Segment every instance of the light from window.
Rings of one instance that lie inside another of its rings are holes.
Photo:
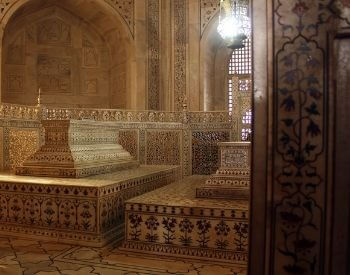
[[[252,112],[253,111],[249,110],[243,114],[242,119],[242,124],[251,124],[252,122]]]
[[[238,82],[239,87],[239,91],[244,92],[249,92],[251,89],[251,79],[239,79],[239,84]]]
[[[232,83],[232,79],[229,79],[228,82],[228,106],[229,112],[232,112],[233,108],[233,94]]]
[[[241,135],[241,140],[244,141],[251,141],[251,134],[252,132],[250,128],[242,128]]]
[[[251,44],[250,39],[246,39],[243,43],[244,43],[245,47],[233,51],[231,58],[229,62],[229,74],[232,75],[247,75],[251,74]]]

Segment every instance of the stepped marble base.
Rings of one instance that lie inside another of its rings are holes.
[[[231,199],[244,200],[248,200],[249,198],[249,188],[229,187],[225,187],[221,185],[215,185],[211,186],[202,186],[196,189],[196,197],[198,198],[219,199]]]
[[[213,261],[220,261],[238,264],[246,264],[247,260],[248,240],[248,200],[234,201],[230,200],[216,200],[196,198],[196,188],[201,186],[207,178],[203,176],[192,176],[127,201],[125,208],[125,241],[122,249],[129,251],[145,252],[155,254],[189,258],[206,259]]]
[[[0,235],[16,236],[44,240],[53,240],[62,243],[76,244],[95,247],[100,247],[114,239],[122,238],[124,233],[124,201],[166,185],[177,180],[180,175],[180,169],[176,166],[140,166],[139,168],[131,169],[79,179],[47,178],[22,176],[6,174],[0,174]]]
[[[67,168],[63,167],[54,167],[28,166],[21,166],[16,168],[16,174],[26,176],[41,176],[48,177],[71,178],[79,178],[106,173],[110,173],[121,170],[135,168],[139,167],[139,162],[131,160],[132,161],[128,161],[109,163],[105,163],[93,165],[89,166],[89,165],[78,167]]]

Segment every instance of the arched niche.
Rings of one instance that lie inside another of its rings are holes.
[[[202,110],[206,111],[227,110],[227,83],[228,63],[232,53],[232,50],[227,48],[217,31],[219,19],[218,12],[206,27],[206,28],[201,39],[200,46],[200,84],[201,106]]]
[[[119,15],[102,1],[74,1],[68,0],[54,1],[32,0],[30,1],[19,1],[6,13],[1,22],[4,29],[2,44],[2,93],[1,97],[3,102],[31,105],[35,104],[39,87],[42,91],[42,100],[43,104],[54,106],[106,108],[129,108],[134,75],[132,70],[134,57],[133,39]]]

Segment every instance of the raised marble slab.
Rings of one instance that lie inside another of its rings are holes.
[[[118,128],[113,123],[107,122],[98,122],[90,120],[46,120],[41,122],[45,132],[45,143],[31,156],[25,161],[23,165],[16,167],[16,174],[20,175],[74,178],[78,178],[105,173],[109,173],[120,170],[138,167],[140,163],[134,159],[121,145],[117,143],[118,137]]]
[[[204,176],[191,176],[156,190],[134,198],[127,201],[125,208],[125,221],[126,227],[124,244],[122,249],[126,250],[179,257],[206,259],[212,261],[221,261],[239,264],[245,264],[247,260],[248,238],[248,201],[217,200],[196,198],[196,189],[208,178]]]
[[[203,185],[199,186],[196,190],[196,196],[199,198],[228,199],[241,199],[245,200],[249,198],[250,174],[251,151],[250,142],[222,142],[218,143],[219,151],[219,168],[216,173],[210,176]]]
[[[180,168],[176,166],[141,166],[137,168],[112,173],[93,176],[82,179],[50,178],[12,175],[8,174],[0,174],[0,234],[4,235],[15,236],[44,240],[53,240],[59,242],[99,247],[114,239],[121,239],[124,235],[124,201],[176,181],[180,175]]]

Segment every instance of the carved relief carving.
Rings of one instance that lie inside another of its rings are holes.
[[[37,67],[38,79],[38,85],[43,91],[50,92],[60,92],[66,93],[71,91],[71,59],[67,57],[64,58],[60,57],[52,57],[41,53],[38,57]]]
[[[38,23],[37,28],[37,38],[38,44],[52,45],[69,45],[71,42],[71,32],[70,25],[67,24],[61,20],[57,18],[50,18],[45,20]]]
[[[218,142],[229,141],[230,137],[229,132],[219,131],[200,131],[192,133],[192,174],[211,174],[215,172],[218,168],[219,157],[218,152]]]
[[[23,75],[15,74],[11,74],[7,75],[7,91],[12,92],[24,92],[24,77]]]
[[[82,90],[82,93],[87,94],[97,94],[98,92],[98,79],[88,79],[90,80],[85,80],[84,90]]]
[[[181,160],[181,144],[180,133],[176,131],[170,131],[166,132],[164,131],[147,131],[146,139],[147,145],[146,151],[147,153],[147,164],[151,164],[155,165],[160,164],[175,165],[179,165]]]
[[[98,67],[99,63],[99,56],[98,51],[94,46],[87,38],[85,35],[83,38],[83,66],[86,67]]]
[[[220,4],[220,0],[201,0],[200,4],[201,6],[200,13],[201,19],[200,17],[201,23],[201,35],[203,35],[203,33],[206,27],[209,23],[210,21],[215,15],[219,10]]]
[[[21,32],[8,47],[6,62],[8,64],[20,65],[24,65],[25,63],[25,33]]]
[[[160,90],[160,83],[159,79],[160,69],[160,32],[159,19],[160,13],[159,0],[148,0],[147,4],[148,14],[147,30],[148,32],[148,110],[159,110],[160,106],[160,100],[159,96]]]
[[[186,96],[186,44],[187,32],[186,34],[187,18],[186,14],[187,8],[187,0],[173,0],[174,18],[174,42],[175,46],[174,53],[174,72],[175,76],[174,83],[174,105],[176,111],[182,111],[183,107],[184,100]]]
[[[2,14],[7,7],[12,1],[10,0],[0,0],[0,13]]]
[[[134,159],[138,159],[138,134],[136,130],[121,130],[123,131],[119,131],[119,144],[129,152],[134,158]]]

